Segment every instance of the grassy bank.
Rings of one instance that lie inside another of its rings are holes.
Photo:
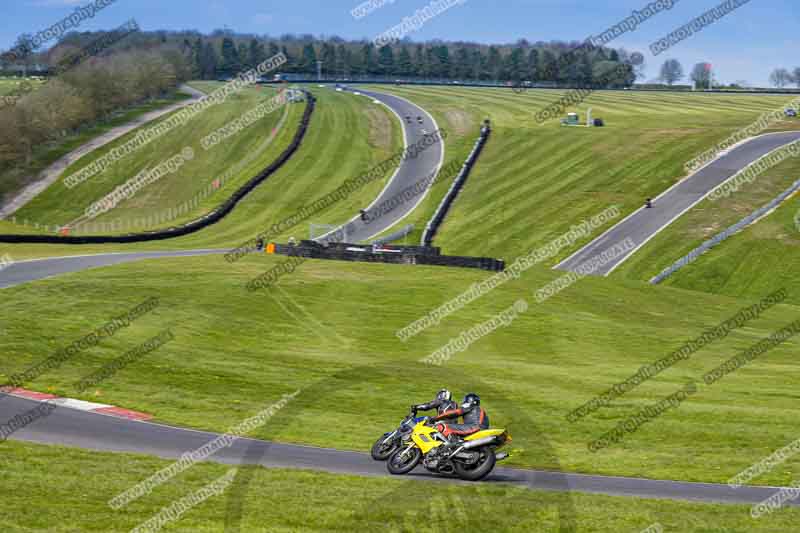
[[[533,293],[558,275],[539,266],[402,344],[395,332],[488,275],[479,271],[311,261],[268,290],[250,294],[243,285],[282,260],[258,255],[229,266],[221,257],[159,260],[84,272],[4,290],[0,310],[3,317],[1,380],[21,371],[152,296],[161,298],[161,306],[121,333],[28,384],[30,388],[114,404],[152,413],[162,421],[218,431],[258,411],[267,399],[303,388],[292,422],[270,437],[290,442],[364,450],[415,401],[423,401],[443,385],[462,395],[472,389],[482,393],[494,424],[510,427],[519,451],[511,461],[520,466],[668,479],[722,482],[796,438],[795,412],[797,339],[776,348],[711,388],[703,386],[695,396],[602,452],[589,453],[586,445],[636,412],[679,390],[689,379],[701,383],[703,374],[797,318],[797,306],[780,305],[695,354],[577,423],[568,423],[564,417],[573,409],[727,319],[756,298],[733,298],[638,283],[586,278],[543,304],[534,304]],[[442,368],[417,363],[471,327],[501,312],[518,299],[527,298],[532,308],[512,322],[452,357]],[[168,327],[177,338],[83,396],[73,386],[80,378]],[[798,463],[787,463],[755,482],[778,484],[800,477]]]
[[[456,485],[394,479],[377,479],[319,473],[244,467],[224,493],[206,500],[166,527],[165,531],[212,532],[239,523],[242,531],[265,532],[337,532],[390,530],[397,531],[435,531],[494,530],[528,532],[551,532],[568,525],[581,532],[612,533],[643,530],[656,522],[666,531],[724,531],[729,533],[791,531],[800,516],[797,509],[786,509],[758,520],[749,517],[749,506],[709,504],[534,491],[507,487],[498,484]],[[5,487],[14,487],[0,499],[0,510],[7,531],[47,531],[56,533],[74,531],[122,532],[133,529],[175,502],[227,474],[229,465],[199,464],[118,513],[107,505],[109,498],[127,489],[171,463],[142,456],[86,452],[73,449],[7,442],[1,445]]]

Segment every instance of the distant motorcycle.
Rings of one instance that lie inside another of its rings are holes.
[[[403,444],[409,441],[415,425],[425,419],[425,417],[416,417],[416,411],[411,411],[401,423],[398,428],[391,432],[385,434],[376,441],[372,447],[371,452],[372,458],[378,461],[385,461],[397,451],[401,448]]]
[[[512,440],[506,429],[490,429],[479,431],[460,440],[453,442],[439,432],[437,428],[428,423],[430,419],[425,417],[414,425],[409,439],[403,447],[395,452],[387,461],[387,470],[394,475],[401,475],[409,473],[421,462],[426,469],[434,473],[443,474],[454,474],[462,479],[470,481],[478,481],[489,475],[494,468],[496,461],[506,459],[510,454],[495,451]]]

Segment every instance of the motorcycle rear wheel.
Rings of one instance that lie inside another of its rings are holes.
[[[389,472],[394,475],[403,475],[412,471],[419,463],[422,457],[422,453],[420,449],[416,447],[399,450],[390,457],[386,464]]]
[[[481,453],[481,458],[476,465],[466,465],[456,460],[453,464],[456,475],[460,478],[469,481],[480,481],[491,473],[496,463],[495,451],[491,448],[487,447],[479,450]]]
[[[371,449],[371,455],[374,460],[379,461],[386,461],[400,448],[395,439],[385,444],[386,436],[384,435],[375,442]]]

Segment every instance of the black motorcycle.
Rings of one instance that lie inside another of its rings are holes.
[[[409,441],[414,427],[416,424],[425,419],[424,417],[417,417],[417,412],[412,410],[401,423],[397,429],[391,432],[386,433],[375,442],[371,450],[371,455],[374,460],[381,461],[385,461]]]

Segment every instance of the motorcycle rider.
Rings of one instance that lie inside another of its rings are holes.
[[[484,409],[480,407],[481,399],[476,393],[468,393],[464,398],[461,408],[446,411],[431,419],[431,422],[435,423],[444,420],[451,420],[459,417],[463,417],[463,423],[459,424],[457,423],[448,424],[442,423],[436,425],[437,429],[446,437],[451,439],[470,435],[482,430],[489,428],[489,418]]]
[[[427,403],[412,405],[411,409],[415,416],[418,411],[426,411],[436,409],[437,411],[437,415],[440,415],[447,411],[457,409],[457,404],[452,401],[452,393],[447,389],[441,389],[433,400]]]

